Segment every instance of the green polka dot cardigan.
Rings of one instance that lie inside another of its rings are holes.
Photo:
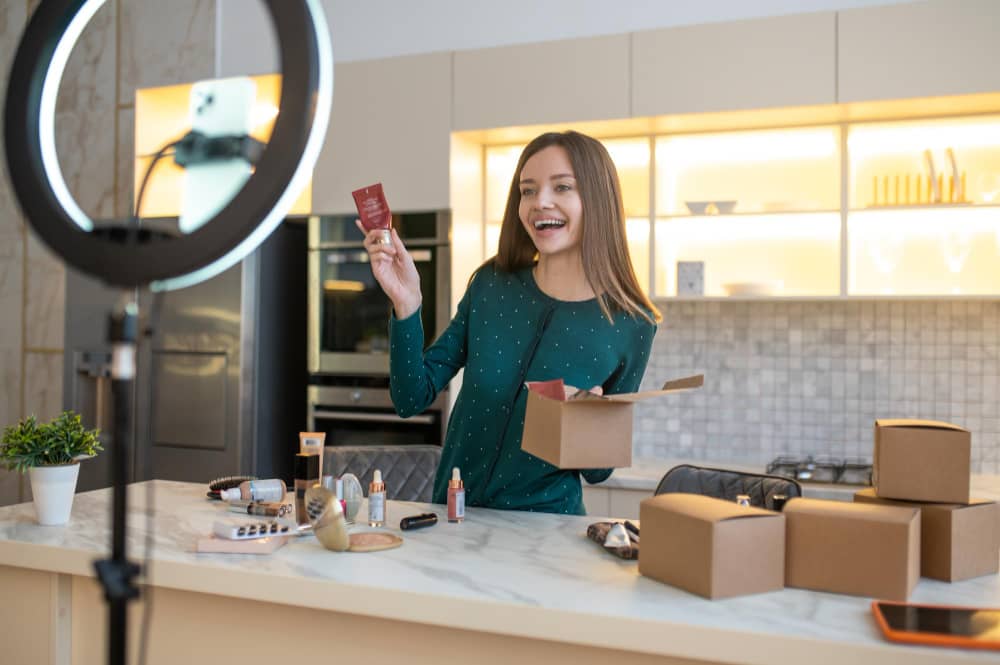
[[[582,388],[600,385],[606,394],[638,391],[657,326],[641,318],[617,313],[613,324],[607,320],[595,299],[579,302],[558,301],[544,294],[535,283],[530,269],[505,274],[489,264],[476,274],[459,305],[456,315],[442,335],[424,352],[424,336],[419,312],[401,320],[393,317],[390,326],[390,390],[397,413],[404,418],[422,412],[460,369],[464,368],[463,382],[447,426],[441,462],[434,482],[433,501],[444,504],[452,467],[460,467],[465,484],[467,505],[584,515],[580,476],[595,484],[609,478],[613,469],[563,470],[520,450],[527,394],[524,382],[563,378],[567,384]]]

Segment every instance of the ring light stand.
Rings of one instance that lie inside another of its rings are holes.
[[[126,225],[97,229],[72,197],[59,166],[55,148],[55,107],[59,86],[70,52],[86,25],[106,0],[42,0],[27,26],[15,55],[6,97],[4,132],[8,169],[17,199],[29,224],[44,242],[70,265],[111,285],[132,291],[148,285],[156,293],[194,285],[233,266],[253,250],[279,225],[310,177],[328,126],[333,90],[333,57],[326,20],[319,0],[263,0],[278,37],[282,78],[280,110],[269,142],[255,162],[255,170],[241,190],[215,217],[188,235],[172,236]],[[94,563],[109,604],[108,661],[113,665],[126,663],[126,603],[140,594],[132,582],[140,567],[126,559],[126,488],[131,432],[131,401],[137,331],[137,307],[130,297],[110,316],[109,337],[112,347],[113,434],[110,449],[113,478],[112,539],[111,558]]]

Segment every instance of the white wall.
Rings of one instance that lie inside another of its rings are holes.
[[[336,61],[344,62],[439,51],[461,50],[627,32],[675,26],[902,3],[906,0],[672,0],[483,0],[323,0],[331,30]],[[277,71],[275,44],[262,3],[250,0],[219,0],[217,66],[219,75],[252,74]]]

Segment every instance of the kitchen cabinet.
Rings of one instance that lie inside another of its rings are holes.
[[[835,102],[835,69],[836,15],[831,12],[817,13],[672,28],[634,33],[632,49],[632,115],[637,116],[825,104]]]
[[[335,91],[329,131],[314,170],[313,187],[313,210],[331,214],[348,214],[356,211],[351,191],[376,182],[383,183],[390,206],[396,210],[422,210],[449,208],[449,168],[451,117],[451,55],[446,53],[431,54],[338,64],[335,69]]]
[[[598,486],[591,486],[581,479],[584,505],[588,515],[596,517],[606,517],[610,516],[610,489]]]
[[[587,514],[594,517],[609,517],[617,519],[639,519],[639,509],[641,501],[653,497],[653,492],[649,490],[641,490],[618,488],[608,488],[597,486],[588,486],[584,480],[583,496]]]
[[[997,37],[997,27],[1000,23],[1000,4],[994,0],[936,0],[842,11],[838,15],[838,101],[843,102],[937,96],[1000,91],[1000,41]]]
[[[629,117],[629,34],[616,35],[456,52],[454,56],[454,116],[453,129],[457,131],[514,125],[549,123],[562,123],[568,120],[602,120]]]

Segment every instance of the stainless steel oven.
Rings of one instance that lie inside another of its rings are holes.
[[[375,386],[345,386],[311,385],[308,389],[308,426],[311,431],[326,431],[326,446],[353,445],[407,445],[411,444],[442,445],[447,415],[447,392],[442,392],[431,406],[422,413],[403,419],[395,413],[387,387]]]
[[[309,238],[308,369],[311,374],[346,376],[387,376],[389,371],[388,354],[388,326],[392,305],[373,277],[361,232],[355,227],[355,215],[315,216],[309,219]],[[393,214],[393,224],[412,255],[420,277],[423,294],[422,317],[426,343],[430,344],[447,325],[450,318],[450,254],[449,247],[450,213],[446,211]]]

